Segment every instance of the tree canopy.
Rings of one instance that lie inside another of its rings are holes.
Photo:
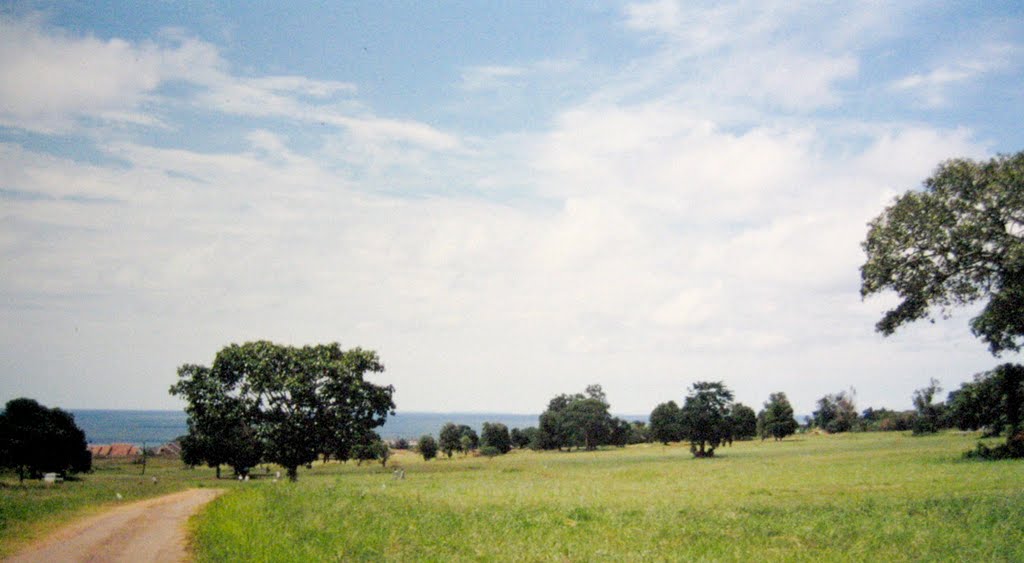
[[[179,369],[179,380],[169,391],[186,399],[190,433],[197,441],[212,440],[214,444],[239,444],[240,437],[252,436],[262,448],[262,459],[285,467],[291,480],[297,479],[297,466],[309,464],[321,455],[346,459],[354,446],[372,444],[372,429],[383,424],[388,413],[393,413],[392,387],[375,385],[364,380],[364,374],[385,370],[375,352],[357,348],[343,351],[338,343],[295,347],[260,341],[225,347],[217,354],[211,367],[185,366]],[[221,463],[219,448],[202,449],[208,463]]]
[[[769,399],[764,405],[764,409],[761,414],[761,434],[763,438],[771,437],[777,440],[781,440],[787,436],[794,434],[799,426],[794,416],[794,411],[784,392],[770,393]]]
[[[732,438],[732,424],[730,416],[733,394],[722,382],[696,382],[692,386],[683,406],[680,410],[680,418],[683,438],[691,443],[691,451],[695,457],[712,457],[716,448]]]
[[[594,450],[600,445],[609,444],[612,437],[613,422],[606,396],[600,385],[589,385],[584,394],[558,395],[551,400],[546,411],[540,415],[537,440],[538,446],[542,449],[557,449],[577,447],[583,447],[589,450]]]
[[[4,411],[0,413],[0,467],[14,469],[22,481],[26,476],[37,477],[46,472],[67,473],[88,472],[91,468],[91,454],[87,448],[85,434],[75,423],[73,415],[59,408],[47,408],[31,398],[18,398],[7,402]]]
[[[942,163],[924,183],[924,190],[906,192],[870,223],[866,239],[862,244],[868,258],[861,268],[861,293],[863,297],[889,290],[894,290],[900,299],[898,305],[884,314],[875,328],[884,335],[891,335],[899,327],[907,323],[940,315],[947,317],[953,307],[984,301],[983,310],[970,321],[971,331],[989,345],[990,352],[997,355],[1004,351],[1019,351],[1024,337],[1024,151],[1010,156],[1000,156],[984,162],[956,159]]]

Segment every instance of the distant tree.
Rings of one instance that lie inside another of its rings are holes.
[[[362,440],[354,445],[351,450],[353,456],[360,466],[365,461],[379,461],[384,468],[391,456],[391,451],[386,441],[382,440],[378,434],[374,432],[368,432],[362,439]]]
[[[842,392],[823,396],[817,403],[818,409],[813,414],[815,424],[820,428],[830,433],[846,432],[853,429],[858,417],[852,393]]]
[[[784,392],[770,394],[769,399],[764,405],[761,437],[772,437],[777,441],[794,434],[799,426],[794,416],[794,411]]]
[[[928,386],[915,390],[912,397],[914,406],[917,411],[913,427],[913,435],[919,435],[935,433],[939,430],[943,416],[944,405],[933,403],[933,397],[942,390],[937,379],[931,378]]]
[[[584,394],[558,395],[549,402],[547,410],[540,416],[536,443],[539,449],[556,449],[582,447],[592,450],[608,442],[611,430],[611,417],[606,396],[600,385],[589,385]]]
[[[454,452],[461,450],[461,439],[462,435],[459,427],[453,423],[449,422],[442,427],[439,434],[439,447],[442,452],[446,454],[448,458],[451,458]]]
[[[731,437],[731,423],[729,417],[731,411],[733,395],[722,382],[695,382],[680,411],[684,439],[691,443],[691,451],[695,457],[712,457],[716,448]]]
[[[530,439],[526,432],[519,428],[513,428],[510,432],[510,439],[513,447],[521,449],[526,447],[530,444]]]
[[[465,454],[467,454],[479,448],[480,443],[480,439],[476,432],[472,428],[467,425],[459,425],[460,439],[460,451]]]
[[[408,450],[410,446],[408,440],[400,437],[394,441],[394,449],[399,450]]]
[[[630,444],[636,444],[653,442],[648,425],[642,421],[632,421],[630,424],[630,430],[628,442]]]
[[[947,420],[949,424],[963,430],[983,430],[986,437],[1000,436],[1005,430],[1007,423],[1003,406],[1002,379],[998,372],[992,371],[975,374],[973,381],[963,383],[960,388],[949,393],[947,399]]]
[[[508,429],[506,425],[501,423],[485,423],[483,425],[481,435],[481,444],[483,448],[492,447],[500,454],[507,454],[512,448],[512,440]]]
[[[1019,351],[1024,337],[1024,152],[980,162],[964,159],[949,160],[941,164],[924,183],[924,189],[907,191],[869,224],[866,240],[862,244],[868,259],[861,268],[861,295],[867,296],[889,290],[894,290],[900,299],[896,307],[886,312],[875,328],[884,335],[890,335],[902,325],[939,314],[945,316],[951,308],[983,301],[986,305],[970,323],[972,332],[989,346],[995,356],[1004,351]]]
[[[45,472],[68,473],[87,472],[91,470],[91,454],[87,448],[84,432],[76,425],[73,415],[59,408],[47,408],[32,399],[18,398],[7,402],[4,411],[0,413],[0,467],[12,469],[18,473],[20,483],[26,476],[39,477]]]
[[[582,446],[589,451],[596,450],[598,446],[607,443],[611,429],[611,421],[608,404],[597,398],[590,397],[574,401],[569,404],[565,412],[565,422],[569,427],[572,445]]]
[[[629,422],[621,418],[613,417],[610,422],[610,431],[607,444],[619,447],[624,447],[629,444],[632,431],[632,427]]]
[[[424,435],[420,437],[418,444],[418,449],[425,461],[428,461],[435,458],[438,452],[438,445],[434,438],[430,435]]]
[[[650,415],[650,420],[649,429],[651,438],[666,445],[671,442],[682,440],[684,438],[680,408],[673,400],[668,402],[657,405]]]
[[[748,440],[754,438],[757,434],[757,422],[754,410],[740,403],[734,403],[731,410],[730,417],[732,438],[739,440]]]

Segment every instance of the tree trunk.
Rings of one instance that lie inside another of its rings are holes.
[[[216,465],[216,479],[221,479],[221,467],[218,463],[218,465]]]
[[[287,474],[289,481],[293,482],[297,482],[297,466],[288,466],[287,469]]]

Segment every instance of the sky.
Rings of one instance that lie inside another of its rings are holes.
[[[599,2],[369,2],[356,5],[264,2],[3,2],[0,15],[0,401],[26,396],[63,408],[178,409],[183,404],[166,392],[184,363],[210,364],[222,346],[260,339],[295,345],[333,342],[377,350],[387,369],[369,380],[393,386],[399,411],[539,413],[553,396],[601,383],[615,412],[641,414],[670,399],[680,403],[695,380],[724,381],[740,402],[759,408],[772,392],[785,391],[799,413],[809,413],[822,395],[854,389],[858,407],[910,408],[911,393],[935,377],[947,391],[1017,354],[994,359],[968,329],[971,308],[882,337],[873,325],[896,300],[892,294],[861,300],[858,285],[866,223],[950,158],[983,159],[1024,150],[1024,4],[1018,2]]]

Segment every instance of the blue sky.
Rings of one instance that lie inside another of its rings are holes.
[[[0,400],[23,395],[70,408],[177,408],[166,392],[181,363],[207,363],[227,343],[263,338],[294,344],[334,341],[379,350],[400,410],[539,412],[551,396],[601,382],[617,412],[648,413],[658,402],[681,398],[696,380],[724,380],[747,405],[759,406],[771,392],[786,391],[802,413],[824,394],[854,387],[860,406],[909,408],[911,392],[935,377],[948,389],[999,362],[966,329],[971,310],[882,339],[871,329],[891,297],[860,301],[858,290],[864,225],[899,193],[916,187],[944,158],[983,158],[1024,149],[1022,67],[1024,8],[1017,2],[678,3],[667,1],[630,3],[374,3],[353,7],[235,3],[5,3],[0,10],[0,295]]]

